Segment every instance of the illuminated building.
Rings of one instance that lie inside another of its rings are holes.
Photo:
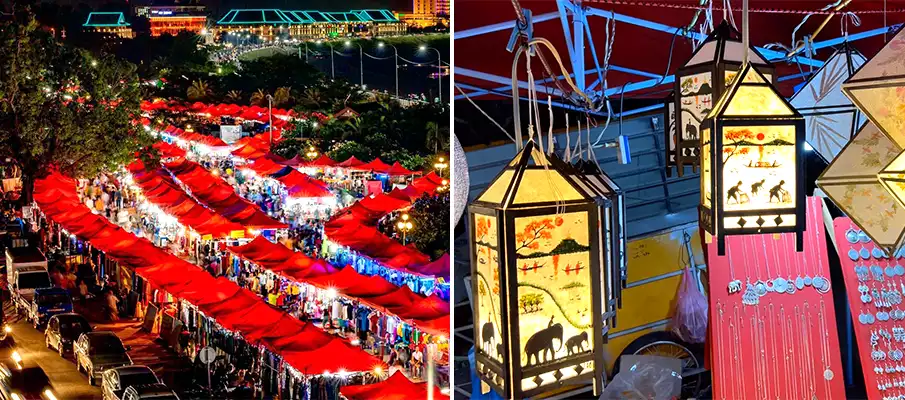
[[[151,36],[160,36],[164,34],[176,35],[181,32],[186,31],[201,34],[207,23],[206,8],[202,5],[173,5],[171,6],[140,6],[135,8],[135,14],[139,16],[144,16],[148,18],[150,23]]]
[[[424,28],[441,24],[448,26],[449,22],[450,8],[450,4],[449,0],[413,0],[412,13],[397,13],[397,18],[403,21],[408,25],[413,27]]]
[[[91,12],[83,25],[83,29],[87,32],[98,34],[104,39],[108,39],[118,40],[124,38],[133,38],[133,33],[130,24],[126,22],[123,13],[119,12]]]
[[[229,35],[238,35],[242,38],[260,41],[287,40],[307,40],[343,37],[365,37],[401,35],[406,33],[406,26],[387,10],[354,10],[343,12],[325,12],[310,10],[248,9],[233,9],[226,13],[213,28],[214,37],[229,40]]]

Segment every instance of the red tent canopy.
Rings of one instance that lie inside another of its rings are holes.
[[[428,391],[427,383],[414,383],[404,376],[403,372],[397,371],[386,380],[373,384],[345,386],[340,388],[340,393],[349,400],[393,400],[428,399]],[[443,399],[449,399],[449,396],[445,395],[436,387],[434,388],[433,398],[438,400]]]
[[[368,170],[380,173],[387,173],[391,168],[391,166],[382,161],[379,157],[357,168],[363,170]]]
[[[442,277],[449,281],[450,275],[450,255],[446,253],[436,260],[428,264],[413,268],[421,274],[429,276]]]
[[[233,222],[203,206],[182,190],[169,174],[161,170],[149,171],[145,170],[141,161],[136,160],[127,167],[133,175],[135,183],[140,187],[147,199],[179,220],[182,224],[191,228],[202,235],[211,235],[216,238],[228,237],[232,231],[242,231],[246,229],[241,225]]]
[[[101,217],[90,213],[85,205],[77,200],[75,181],[55,173],[36,182],[34,198],[40,208],[48,218],[60,224],[70,232],[89,241],[96,247],[125,266],[133,269],[151,284],[191,303],[226,327],[281,354],[286,362],[298,370],[312,374],[318,374],[325,371],[370,371],[377,367],[385,368],[381,361],[309,324],[305,324],[266,304],[254,294],[223,278],[215,278],[197,267],[156,247],[145,239],[136,237]],[[278,339],[281,348],[307,350],[303,352],[280,352],[272,345]],[[82,224],[74,223],[66,217],[80,215]],[[321,348],[313,344],[324,343]]]
[[[312,178],[293,169],[286,174],[275,179],[284,184],[290,197],[297,198],[316,198],[333,197],[332,192],[327,188],[327,184],[316,179]]]
[[[180,159],[169,163],[164,166],[183,183],[190,190],[194,197],[203,202],[210,208],[232,221],[254,229],[285,229],[286,225],[270,217],[262,211],[254,204],[236,194],[234,188],[219,177],[214,175],[196,163],[185,159]]]
[[[269,159],[265,157],[261,157],[254,160],[253,162],[251,161],[245,165],[245,168],[250,169],[259,175],[264,176],[268,176],[280,171],[284,169],[286,166],[280,165]]]
[[[184,157],[187,155],[185,150],[166,142],[161,142],[154,143],[153,147],[158,150],[162,158],[171,158]]]
[[[436,174],[435,171],[431,171],[431,172],[423,176],[422,179],[425,179],[433,183],[438,186],[442,184],[443,178]]]
[[[333,166],[337,167],[353,169],[361,169],[359,168],[365,164],[354,156],[351,156],[350,158],[342,162],[336,164]]]
[[[316,167],[332,167],[337,163],[325,154],[321,154],[318,158],[310,162],[305,164],[305,166]]]
[[[420,173],[420,171],[412,171],[405,168],[397,161],[388,169],[386,173],[393,176],[397,176],[412,175]]]

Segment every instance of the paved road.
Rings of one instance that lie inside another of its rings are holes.
[[[19,352],[24,360],[35,362],[41,366],[51,381],[60,399],[80,400],[101,399],[101,391],[99,387],[93,387],[88,384],[86,376],[78,372],[75,364],[70,356],[66,359],[61,358],[57,353],[46,348],[43,333],[36,330],[23,319],[18,322],[11,324],[13,329],[12,334]],[[8,310],[6,316],[14,316],[14,310]]]

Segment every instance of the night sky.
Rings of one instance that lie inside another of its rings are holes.
[[[355,9],[380,8],[396,11],[412,11],[412,0],[306,0],[302,1],[296,0],[199,0],[200,3],[206,5],[213,15],[218,16],[226,13],[231,8],[275,8],[297,10],[344,11]],[[55,3],[66,4],[74,4],[83,3],[95,8],[104,5],[112,5],[123,6],[123,0],[59,0]],[[184,0],[180,1],[168,0],[134,0],[127,3],[133,5],[152,4],[167,5],[175,3],[186,4],[191,2]]]

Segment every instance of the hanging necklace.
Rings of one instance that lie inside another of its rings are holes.
[[[821,359],[824,365],[824,370],[823,374],[825,391],[828,399],[832,399],[832,395],[830,383],[834,376],[830,363],[829,339],[826,322],[826,311],[824,299],[820,299],[820,310],[819,317],[821,325],[823,338],[821,341],[821,349],[822,357]]]
[[[743,250],[746,278],[746,285],[745,290],[742,296],[742,304],[747,305],[755,305],[759,303],[759,296],[755,288],[755,285],[750,282],[751,275],[749,269],[747,246],[745,244],[744,237],[740,238],[740,239]]]
[[[758,360],[759,352],[759,341],[756,333],[758,324],[754,312],[750,316],[751,326],[750,324],[749,334],[751,341],[752,349],[753,355],[752,353],[753,368],[754,372],[752,375],[755,386],[755,398],[760,398],[763,387],[762,376],[759,372],[760,364]],[[755,311],[757,308],[755,305]]]
[[[796,399],[800,398],[800,392],[799,387],[801,383],[801,368],[796,368],[796,354],[794,350],[794,342],[795,333],[793,328],[794,320],[791,316],[791,311],[790,314],[790,318],[786,319],[784,324],[788,333],[789,341],[788,353],[791,355],[789,375],[794,374],[793,369],[797,369],[799,373],[799,380],[791,379],[794,393],[792,398]],[[797,316],[797,305],[795,311]]]
[[[850,222],[850,228],[846,231],[845,235],[846,239],[850,244],[854,244],[858,243],[859,239],[858,231],[854,229],[854,225]]]
[[[734,337],[736,350],[733,355],[736,368],[738,368],[734,371],[742,371],[743,365],[741,360],[738,355],[742,351],[741,342],[741,331],[744,327],[743,320],[739,312],[737,303],[734,308],[734,313],[736,324]],[[747,399],[748,393],[745,387],[742,377],[745,374],[735,373],[734,375],[737,380],[737,387],[739,388],[742,399]]]
[[[825,294],[829,292],[831,287],[829,280],[822,276],[822,271],[824,270],[824,266],[822,263],[822,253],[826,246],[822,246],[820,238],[823,233],[823,228],[820,224],[820,221],[815,210],[814,214],[816,235],[814,236],[815,247],[817,247],[817,252],[818,262],[816,266],[817,271],[813,280],[813,286],[818,293]]]
[[[770,268],[771,260],[769,260],[769,256],[766,249],[766,244],[765,240],[764,235],[760,235],[762,240],[762,245],[764,252],[764,264],[766,272],[765,284],[767,292],[773,292],[777,290],[773,282],[771,270]],[[756,247],[756,242],[752,244]],[[773,266],[778,268],[778,265]],[[759,265],[759,263],[756,264]]]
[[[768,400],[770,396],[770,375],[767,369],[766,340],[766,333],[764,323],[764,321],[760,312],[760,307],[755,308],[756,313],[758,337],[759,337],[760,353],[759,361],[761,365],[761,369],[764,381],[762,385],[764,388],[764,400]]]
[[[722,383],[725,378],[724,364],[725,352],[723,348],[723,328],[725,327],[724,318],[723,304],[718,301],[717,306],[719,317],[719,324],[716,328],[717,332],[717,347],[716,351],[718,357],[716,374],[718,378],[717,381]],[[721,399],[726,400],[726,394],[722,387],[720,389]]]
[[[767,285],[761,278],[761,270],[759,262],[757,253],[752,251],[753,261],[753,268],[755,272],[757,280],[754,285],[755,291],[759,297],[763,297],[769,291]],[[752,241],[751,246],[752,250],[755,250],[755,245]],[[747,240],[749,235],[745,235],[742,240]]]
[[[777,400],[781,399],[780,393],[781,383],[779,369],[776,360],[776,355],[778,351],[776,344],[776,333],[770,335],[771,339],[771,365],[773,366],[775,390]],[[769,305],[769,309],[770,327],[776,327],[774,320],[776,315],[772,301]]]
[[[811,394],[812,400],[818,400],[814,386],[814,376],[813,361],[814,363],[812,348],[811,344],[812,340],[811,335],[809,311],[809,303],[806,301],[801,317],[801,328],[803,332],[802,337],[804,352],[805,373],[806,379],[805,381]]]
[[[786,293],[788,289],[788,281],[782,277],[782,271],[781,264],[779,259],[779,255],[780,245],[782,245],[784,241],[782,233],[779,240],[774,247],[773,256],[773,260],[775,263],[776,273],[777,277],[773,281],[773,286],[776,293]],[[766,253],[765,243],[764,240],[764,249]]]
[[[805,286],[804,279],[802,276],[800,261],[800,253],[796,252],[797,253],[792,254],[792,259],[794,260],[797,276],[795,279],[795,286],[797,290],[803,290]]]
[[[730,281],[728,285],[728,293],[731,295],[740,292],[742,284],[740,280],[736,279],[734,268],[734,263],[732,260],[732,247],[728,245],[727,254],[729,263],[730,275]]]
[[[786,318],[783,304],[780,308],[779,322],[781,330],[782,340],[782,349],[784,353],[783,360],[783,374],[787,375],[792,372],[791,357],[790,358],[791,348],[786,328]],[[787,379],[786,392],[785,398],[795,398],[793,388],[794,379]]]
[[[798,290],[792,277],[792,263],[789,258],[789,242],[793,240],[792,235],[783,235],[781,245],[782,243],[782,248],[783,260],[787,267],[789,277],[786,281],[786,293],[791,294],[789,295],[795,294]]]

